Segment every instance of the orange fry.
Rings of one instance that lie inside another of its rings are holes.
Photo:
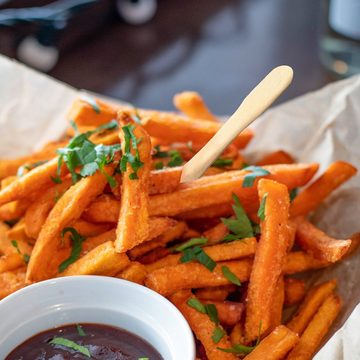
[[[17,253],[12,253],[14,254],[5,255],[0,257],[0,274],[6,272],[14,270],[24,266],[25,264],[23,256]]]
[[[259,325],[261,322],[261,334],[265,333],[271,325],[272,308],[275,297],[275,291],[280,275],[282,272],[287,250],[289,233],[287,227],[288,222],[290,201],[287,187],[272,180],[265,179],[261,179],[258,184],[259,199],[264,199],[264,218],[261,222],[261,236],[256,249],[253,268],[251,274],[248,289],[248,295],[245,328],[246,336],[249,341],[256,339],[259,332]]]
[[[203,99],[199,93],[191,91],[185,91],[175,95],[173,98],[173,102],[176,108],[191,118],[213,121],[217,122],[218,120],[210,111],[206,105]]]
[[[111,229],[101,234],[94,236],[86,238],[86,239],[82,244],[82,252],[81,254],[82,256],[86,254],[95,248],[104,243],[110,241],[115,241],[116,235],[116,229]]]
[[[285,290],[284,277],[282,276],[281,275],[276,286],[273,301],[271,308],[271,315],[270,313],[271,324],[270,329],[273,329],[282,324],[282,314],[284,302],[285,294]]]
[[[5,272],[0,274],[0,300],[4,298],[14,292],[24,287],[25,285],[25,269],[24,267],[11,271]]]
[[[292,306],[290,305],[298,304],[303,298],[305,294],[305,282],[302,280],[294,278],[286,278],[285,281],[285,302],[284,300],[285,305]]]
[[[240,321],[244,310],[244,304],[238,302],[226,301],[221,301],[205,300],[201,303],[208,304],[213,304],[216,306],[220,323],[224,326],[233,326]]]
[[[133,282],[143,285],[146,277],[147,273],[145,266],[138,262],[130,262],[130,265],[128,266],[118,274],[117,273],[116,277]]]
[[[311,360],[316,351],[319,347],[323,338],[328,332],[332,324],[335,320],[339,313],[342,303],[339,297],[331,294],[323,303],[312,319],[300,338],[300,340],[288,356],[286,360]]]
[[[74,185],[60,198],[51,211],[47,219],[42,228],[36,243],[28,266],[27,277],[27,281],[38,281],[46,279],[55,274],[58,266],[64,259],[56,258],[56,254],[59,254],[59,249],[61,249],[61,232],[66,226],[70,226],[79,218],[83,211],[93,199],[102,192],[107,182],[106,176],[98,172],[93,175],[82,179]],[[69,254],[65,254],[65,258],[68,257]],[[110,168],[106,171],[110,172]]]
[[[293,274],[310,270],[314,269],[318,269],[329,266],[331,264],[325,261],[316,259],[312,256],[303,251],[294,251],[290,252],[286,258],[284,266],[284,274]]]
[[[330,262],[335,262],[341,259],[347,252],[351,245],[351,239],[343,240],[339,240],[332,238],[306,220],[304,217],[298,217],[294,219],[297,226],[296,235],[296,242],[307,252],[311,254],[314,258]]]
[[[330,165],[328,169],[314,182],[297,196],[292,203],[291,210],[291,216],[295,216],[306,215],[310,212],[316,209],[321,202],[333,191],[350,178],[356,174],[357,169],[350,164],[342,161],[337,161]]]
[[[321,305],[325,300],[333,292],[336,287],[336,280],[331,280],[318,285],[311,289],[306,296],[304,300],[301,304],[299,308],[291,320],[287,323],[287,327],[293,331],[301,335]]]
[[[224,301],[228,296],[231,292],[235,292],[237,288],[236,285],[226,285],[224,286],[214,287],[198,289],[194,291],[194,295],[195,294],[197,298],[204,300],[220,301]]]
[[[237,358],[234,354],[222,352],[218,347],[225,348],[230,348],[231,344],[227,335],[226,335],[217,343],[214,342],[212,338],[213,333],[216,327],[215,323],[212,322],[207,314],[204,314],[194,309],[187,304],[187,302],[190,298],[194,298],[190,291],[182,291],[173,295],[170,299],[181,312],[188,322],[196,337],[204,346],[208,360],[237,360]]]
[[[211,205],[184,212],[178,215],[177,214],[177,218],[185,220],[198,219],[204,219],[220,217],[225,217],[229,216],[233,214],[231,203],[225,203],[223,204],[219,204]]]
[[[274,329],[271,333],[260,342],[251,353],[244,358],[246,360],[283,360],[286,355],[299,341],[297,334],[287,328],[286,326],[280,325]]]
[[[137,178],[130,178],[135,173],[130,164],[126,164],[126,171],[124,171],[121,192],[121,202],[120,211],[116,234],[115,247],[117,252],[124,252],[135,247],[146,240],[149,235],[149,217],[148,206],[149,200],[148,195],[151,161],[151,143],[150,138],[144,129],[140,125],[135,125],[127,113],[119,113],[120,123],[123,128],[119,131],[123,154],[126,154],[126,146],[128,146],[132,156],[135,156],[135,149],[131,139],[126,139],[125,132],[125,126],[132,126],[134,135],[139,142],[137,146],[139,158],[143,164],[137,172]]]
[[[266,155],[260,160],[255,164],[258,166],[272,165],[281,164],[292,164],[295,162],[293,157],[289,154],[286,152],[282,150],[277,150],[279,151],[276,151]]]

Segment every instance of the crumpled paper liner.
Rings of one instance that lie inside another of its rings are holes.
[[[265,153],[280,149],[290,152],[300,162],[320,162],[320,174],[334,160],[346,160],[360,169],[360,76],[329,85],[320,90],[295,99],[268,111],[257,120],[254,126],[256,135],[246,152],[249,158],[257,158]],[[65,117],[71,103],[80,94],[78,90],[25,67],[0,55],[0,132],[2,136],[0,144],[0,157],[15,157],[27,154],[51,140],[55,140],[64,133],[66,126]],[[312,272],[308,282],[318,282],[335,277],[338,279],[340,293],[344,301],[343,309],[335,325],[331,338],[314,358],[318,360],[360,360],[360,304],[360,264],[360,254],[356,254],[331,268]],[[344,238],[360,230],[359,206],[360,202],[360,175],[357,175],[338,190],[319,208],[312,218],[316,224],[328,233],[339,238]]]

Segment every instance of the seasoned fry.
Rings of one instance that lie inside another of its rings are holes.
[[[207,255],[211,257],[215,261],[224,261],[242,258],[254,255],[255,251],[256,243],[256,238],[248,238],[237,241],[210,246],[203,247],[203,249]],[[175,265],[180,263],[181,254],[173,254],[163,258],[154,263],[147,265],[147,268],[149,272],[159,269],[165,266],[170,266]]]
[[[277,150],[279,151],[276,151],[266,155],[260,160],[255,164],[258,166],[272,165],[281,164],[292,164],[295,162],[293,157],[288,153],[282,150]]]
[[[171,192],[175,190],[179,186],[182,168],[183,167],[174,167],[172,168],[167,168],[160,170],[154,170],[151,172],[149,188],[149,194],[159,194]]]
[[[113,227],[112,224],[106,223],[91,223],[81,219],[79,219],[74,222],[73,227],[76,231],[84,237],[93,237],[101,234]]]
[[[233,328],[230,335],[230,338],[232,345],[237,344],[245,344],[246,341],[244,331],[244,325],[242,322],[238,322]]]
[[[120,123],[123,127],[119,134],[122,146],[122,150],[123,154],[131,153],[131,156],[136,157],[136,150],[134,145],[130,146],[132,142],[131,138],[126,139],[125,128],[127,126],[133,127],[133,134],[138,142],[137,148],[139,159],[142,163],[142,165],[137,172],[137,178],[130,177],[135,173],[129,162],[125,164],[126,170],[123,175],[123,179],[121,191],[121,202],[119,218],[117,226],[115,244],[116,251],[120,253],[131,249],[145,241],[149,236],[149,216],[148,207],[149,199],[148,195],[150,172],[151,146],[150,138],[144,129],[138,125],[135,126],[129,117],[126,113],[119,113]]]
[[[86,254],[95,248],[104,243],[110,241],[115,241],[116,235],[116,229],[112,229],[96,236],[88,237],[82,244],[82,250],[81,254],[82,256]]]
[[[305,283],[303,280],[292,278],[285,278],[285,302],[284,300],[285,305],[290,306],[296,304],[298,304],[303,298],[305,294]]]
[[[130,265],[120,272],[117,276],[119,278],[137,283],[143,285],[147,274],[147,270],[146,270],[145,266],[138,262],[130,262]]]
[[[289,360],[311,360],[316,351],[319,347],[323,338],[328,332],[332,324],[335,320],[339,313],[342,303],[339,297],[332,294],[331,296],[327,297],[304,331],[298,343],[290,353],[287,358]]]
[[[347,252],[351,245],[351,239],[343,240],[337,240],[330,237],[310,223],[303,217],[298,217],[294,219],[297,226],[296,235],[296,241],[305,251],[311,254],[314,258],[330,262],[335,262],[341,259]]]
[[[24,266],[25,264],[23,256],[17,253],[12,253],[14,254],[5,255],[0,257],[0,274],[6,272],[14,270]]]
[[[204,237],[208,239],[208,244],[216,244],[220,242],[224,239],[225,236],[229,234],[229,230],[226,226],[226,225],[221,222],[215,226],[204,232]]]
[[[243,359],[250,360],[282,360],[286,355],[299,341],[298,335],[292,331],[287,328],[286,326],[280,325],[273,330],[270,334],[259,343],[251,353]]]
[[[61,184],[55,184],[43,192],[43,194],[30,205],[27,210],[24,217],[25,223],[25,231],[28,236],[36,239],[40,232],[41,228],[45,222],[48,215],[55,204],[64,193],[72,184],[71,179],[64,179]]]
[[[112,120],[116,118],[117,109],[108,104],[103,102],[98,99],[93,99],[89,100],[80,98],[74,101],[67,116],[68,119],[73,121],[79,126],[98,126],[107,123]]]
[[[176,216],[177,218],[185,220],[202,219],[214,218],[219,217],[226,217],[232,215],[233,213],[232,207],[230,203],[228,202],[229,203],[211,205],[184,212]]]
[[[306,296],[295,315],[293,317],[287,324],[286,326],[293,331],[300,335],[302,334],[317,311],[321,305],[330,295],[336,287],[336,280],[331,280],[318,285],[310,290],[310,291]]]
[[[236,285],[226,285],[224,286],[214,287],[199,289],[195,290],[194,293],[195,294],[197,298],[204,300],[220,301],[224,301],[228,296],[230,293],[236,291]]]
[[[201,313],[190,307],[187,303],[188,300],[193,297],[190,291],[182,291],[173,295],[170,300],[176,305],[188,322],[195,335],[203,345],[205,349],[207,358],[210,360],[236,360],[237,358],[234,354],[222,352],[223,351],[217,349],[218,347],[225,348],[230,348],[231,346],[228,336],[225,335],[217,344],[213,342],[212,336],[216,326],[206,314]]]
[[[289,213],[290,201],[287,187],[272,180],[265,179],[261,179],[258,184],[259,196],[260,200],[265,198],[264,219],[261,223],[261,237],[256,249],[254,261],[249,283],[245,327],[246,336],[248,340],[255,340],[259,332],[259,325],[261,321],[261,334],[265,333],[269,328],[271,324],[272,307],[275,297],[275,291],[283,266],[287,250],[289,233],[287,228]]]
[[[82,215],[82,218],[90,222],[95,223],[102,223],[106,222],[113,223],[117,223],[119,217],[120,209],[120,201],[116,200],[113,196],[106,194],[102,194],[93,201],[90,205],[84,212]]]
[[[251,269],[252,261],[247,259],[241,260],[223,262],[218,262],[216,267],[213,272],[211,272],[201,264],[195,263],[186,263],[162,268],[149,273],[145,281],[146,286],[165,296],[171,295],[177,291],[183,289],[198,288],[218,286],[231,284],[229,280],[224,276],[221,270],[222,266],[227,266],[231,272],[235,274],[240,281],[247,281],[249,278]]]
[[[142,116],[142,124],[149,135],[157,138],[164,139],[169,142],[186,142],[191,141],[195,144],[204,144],[211,139],[220,128],[222,124],[211,121],[193,119],[189,119],[175,114],[154,112],[146,112],[145,114],[140,111],[140,116]],[[248,129],[239,134],[233,142],[239,149],[244,148],[249,143],[253,136],[253,132]]]
[[[214,304],[217,310],[220,323],[224,326],[233,326],[240,321],[242,314],[244,310],[244,304],[237,302],[225,301],[221,301],[205,300],[201,303],[208,304]]]
[[[65,254],[65,258],[55,258],[61,245],[61,232],[65,227],[70,225],[78,219],[83,211],[93,199],[102,192],[107,182],[106,178],[102,173],[98,172],[93,175],[82,179],[74,185],[60,198],[51,211],[45,223],[42,228],[34,248],[27,270],[27,281],[38,281],[46,279],[50,277],[56,273],[58,265],[70,254]],[[113,169],[107,169],[108,173],[112,173]]]
[[[218,122],[218,120],[210,111],[206,105],[203,99],[199,93],[191,91],[186,91],[181,93],[176,94],[173,98],[173,102],[176,108],[191,118],[197,119],[201,119]]]
[[[180,238],[185,231],[186,231],[187,227],[186,223],[182,222],[175,222],[167,231],[153,239],[149,241],[144,242],[135,247],[129,251],[129,255],[132,260],[136,259],[150,251],[158,247],[164,247],[168,243],[175,239]]]
[[[321,202],[333,191],[346,181],[357,173],[357,169],[350,164],[342,161],[337,161],[330,165],[328,169],[314,182],[307,188],[300,193],[294,200],[291,207],[291,216],[295,217],[296,216],[306,215],[310,212],[316,209]]]
[[[107,242],[102,244],[92,250],[77,261],[69,266],[66,270],[57,276],[85,275],[100,275],[113,276],[129,265],[130,261],[125,253],[116,253],[112,240]]]
[[[14,240],[20,240],[27,241],[29,240],[25,232],[25,224],[23,220],[23,219],[18,222],[10,229],[8,230],[7,235],[8,238]]]
[[[271,314],[270,313],[271,324],[269,328],[273,329],[282,324],[282,314],[284,302],[285,294],[285,288],[284,277],[280,276],[275,289],[275,292],[271,308],[270,310]]]
[[[316,259],[312,256],[302,251],[293,251],[295,252],[290,252],[286,258],[284,266],[284,274],[293,274],[310,270],[314,269],[318,269],[329,266],[331,264],[325,261]]]
[[[162,247],[160,246],[148,252],[141,256],[137,257],[137,261],[145,265],[148,264],[150,264],[170,254],[171,252],[168,248]]]
[[[17,290],[22,289],[25,285],[25,271],[26,271],[24,267],[12,271],[8,271],[0,274],[0,300],[4,298]]]
[[[249,172],[245,170],[239,170],[201,178],[180,186],[178,190],[167,194],[154,195],[150,197],[150,214],[155,216],[162,215],[172,216],[188,211],[201,208],[206,206],[225,203],[224,201],[231,202],[231,198],[233,194],[237,195],[246,211],[251,212],[256,212],[259,205],[256,190],[256,180],[253,187],[242,187],[243,179]],[[311,178],[319,167],[315,164],[309,165],[297,164],[295,165],[277,165],[265,167],[271,174],[267,178],[275,180],[285,185],[290,189],[306,184]]]

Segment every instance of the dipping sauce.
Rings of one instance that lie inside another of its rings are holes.
[[[137,336],[122,329],[106,325],[92,324],[74,324],[72,325],[67,325],[40,333],[32,337],[20,345],[7,356],[5,360],[68,360],[72,359],[87,360],[91,359],[102,360],[163,360],[160,354],[148,342]]]

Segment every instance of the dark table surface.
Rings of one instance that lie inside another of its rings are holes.
[[[251,89],[272,68],[281,64],[288,64],[294,68],[295,74],[293,83],[280,102],[319,88],[330,81],[318,58],[318,41],[322,16],[322,2],[318,0],[207,0],[159,0],[159,7],[157,15],[150,23],[139,27],[128,25],[116,19],[109,22],[96,33],[63,54],[58,64],[50,74],[56,78],[75,86],[128,101],[138,106],[165,109],[172,109],[172,96],[177,92],[185,90],[195,90],[201,93],[215,113],[224,114],[232,112]]]

